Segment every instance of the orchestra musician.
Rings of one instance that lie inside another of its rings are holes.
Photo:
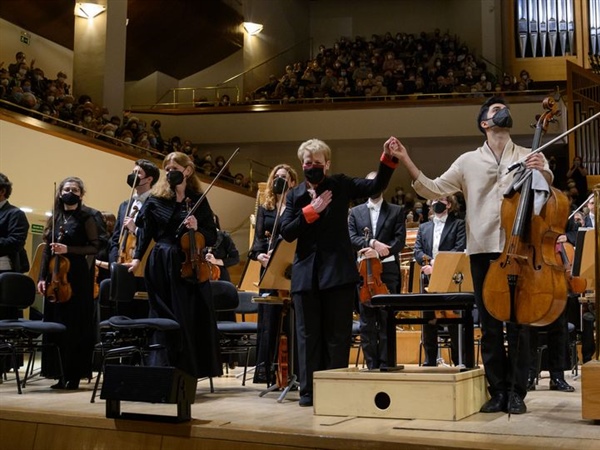
[[[414,248],[414,257],[420,266],[425,281],[431,276],[437,255],[439,251],[463,252],[466,247],[466,235],[465,222],[461,219],[456,218],[453,213],[456,206],[452,196],[446,196],[431,201],[430,205],[433,211],[433,215],[431,220],[419,226]],[[425,359],[424,366],[437,366],[438,354],[438,326],[434,323],[423,324],[423,347],[425,351]],[[459,365],[458,330],[458,324],[449,324],[448,328],[451,338],[451,357],[455,366]],[[423,311],[423,318],[435,319],[435,311]]]
[[[111,263],[129,263],[133,257],[137,237],[137,227],[135,223],[135,217],[142,207],[145,201],[150,195],[152,187],[156,184],[160,177],[160,170],[154,163],[146,159],[138,159],[134,164],[132,172],[127,175],[126,182],[132,189],[132,196],[119,205],[116,222],[111,235],[109,253],[107,261],[97,260],[96,265],[101,269],[109,270]],[[100,282],[100,302],[105,306],[110,288],[110,278]],[[147,313],[147,308],[136,303],[130,305],[131,310],[121,311],[127,315],[137,316]],[[135,277],[136,290],[145,293],[146,289],[143,277]]]
[[[12,183],[5,174],[0,173],[0,273],[9,272],[15,272],[24,273],[29,271],[29,262],[25,246],[29,229],[29,223],[27,219],[26,214],[17,207],[11,204],[8,200],[12,193]],[[17,307],[0,306],[0,319],[17,319],[23,315]],[[11,369],[13,365],[9,356],[0,356],[0,376]],[[19,364],[23,361],[20,357]]]
[[[427,178],[414,163],[403,145],[395,146],[393,153],[407,169],[413,181],[413,187],[418,194],[431,200],[462,191],[466,200],[467,250],[469,256],[476,301],[480,316],[482,335],[481,346],[485,372],[491,397],[481,408],[481,412],[488,413],[504,411],[513,414],[523,414],[527,409],[524,400],[527,393],[527,385],[529,361],[529,344],[527,327],[507,323],[508,355],[505,349],[503,322],[496,319],[486,310],[482,296],[484,280],[491,261],[500,257],[503,248],[505,236],[501,226],[501,206],[504,193],[510,185],[514,177],[514,172],[508,172],[508,167],[530,153],[529,149],[517,145],[511,140],[510,131],[512,120],[507,103],[502,97],[491,97],[484,102],[477,117],[477,126],[486,137],[485,144],[473,151],[464,153],[455,160],[448,170],[435,179]],[[529,169],[539,170],[550,186],[552,184],[552,173],[544,156],[539,152],[530,155],[524,165]],[[513,377],[513,367],[516,371]]]
[[[351,209],[348,221],[348,226],[353,249],[364,257],[374,257],[380,259],[382,268],[381,279],[388,289],[390,294],[396,294],[400,292],[400,272],[399,253],[404,248],[406,237],[406,230],[404,213],[401,206],[387,202],[383,198],[383,192],[379,192],[372,195],[366,202]],[[387,312],[382,308],[374,308],[359,301],[360,341],[364,353],[366,364],[369,369],[377,369],[387,366]],[[369,242],[365,242],[364,229],[369,228],[371,237]],[[376,177],[376,172],[370,172],[365,179],[372,179]]]
[[[29,262],[25,248],[29,227],[29,223],[25,213],[8,201],[12,193],[12,183],[5,174],[0,173],[0,273],[7,272],[15,272],[24,273],[29,271]],[[1,307],[0,312],[0,319],[18,318],[17,310],[8,311],[7,308]]]
[[[261,266],[261,274],[265,270],[276,242],[279,237],[280,217],[286,206],[283,196],[288,189],[297,186],[298,176],[295,170],[287,164],[278,164],[272,169],[267,180],[262,204],[257,208],[254,238],[248,257],[259,262]],[[254,383],[265,383],[269,386],[275,382],[272,366],[275,359],[275,355],[282,311],[282,305],[258,303],[258,322],[256,367],[254,377]],[[261,289],[260,294],[266,293]]]
[[[93,287],[92,271],[86,257],[95,255],[100,247],[99,231],[93,209],[83,207],[82,200],[86,192],[83,181],[76,177],[68,177],[59,184],[55,198],[53,216],[49,218],[43,235],[46,246],[43,253],[38,284],[38,292],[45,296],[44,309],[44,320],[65,324],[67,330],[63,333],[44,334],[44,344],[56,344],[60,350],[60,356],[55,352],[42,352],[42,375],[47,378],[51,378],[60,380],[50,388],[74,390],[78,389],[81,378],[91,378],[92,370],[92,356],[95,337]],[[72,295],[64,302],[50,300],[48,295],[54,276],[51,261],[56,265],[55,254],[68,259],[68,271],[56,275],[69,283]],[[60,367],[61,359],[64,373],[64,381],[60,377]]]
[[[191,158],[183,152],[172,152],[165,157],[163,164],[166,176],[159,179],[136,217],[137,239],[133,260],[126,264],[131,272],[137,269],[152,239],[156,242],[148,258],[144,274],[149,300],[150,316],[156,318],[166,318],[177,321],[181,327],[179,332],[155,333],[154,340],[166,347],[166,354],[152,351],[150,365],[172,365],[197,378],[221,376],[222,372],[215,315],[208,276],[205,281],[185,279],[181,277],[182,262],[196,255],[183,255],[182,237],[191,229],[201,233],[206,246],[213,246],[218,235],[211,208],[205,197],[192,214],[188,215],[187,200],[194,206],[201,196],[201,185]],[[182,221],[185,226],[183,232],[177,232]]]
[[[295,311],[299,369],[300,395],[300,406],[313,406],[313,371],[347,367],[351,343],[353,304],[356,286],[359,280],[357,267],[348,232],[348,206],[353,199],[367,197],[383,191],[387,186],[397,162],[391,153],[391,146],[399,144],[396,140],[389,139],[385,143],[376,177],[371,180],[349,177],[343,174],[328,175],[331,162],[331,150],[325,142],[311,138],[300,145],[297,154],[303,168],[305,181],[290,191],[286,198],[286,207],[281,219],[281,235],[288,242],[297,241],[291,277],[291,294]]]

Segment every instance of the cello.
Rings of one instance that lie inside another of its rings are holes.
[[[567,197],[557,189],[550,187],[549,197],[538,215],[533,213],[533,201],[531,188],[533,175],[530,170],[523,173],[525,179],[519,191],[512,189],[503,199],[501,209],[501,225],[505,232],[511,231],[506,237],[504,248],[499,258],[491,262],[483,287],[483,302],[489,313],[498,320],[526,325],[543,326],[554,322],[565,308],[568,292],[564,266],[556,260],[555,246],[559,235],[564,234],[569,208]],[[532,147],[532,152],[537,149],[549,123],[558,112],[558,106],[553,98],[546,98],[543,103],[545,110],[537,121]]]

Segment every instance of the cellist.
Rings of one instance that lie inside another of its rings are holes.
[[[402,206],[384,201],[382,191],[372,195],[366,202],[351,209],[348,221],[350,239],[354,250],[358,252],[360,256],[365,258],[374,257],[380,259],[382,268],[381,279],[388,289],[389,293],[396,294],[400,292],[400,274],[399,253],[405,247],[406,233],[405,218]],[[378,369],[387,365],[387,340],[386,323],[387,313],[384,309],[371,307],[359,301],[360,329],[360,341],[368,369]],[[364,228],[370,229],[371,237],[365,243]],[[370,172],[365,179],[374,179],[377,172]]]
[[[504,245],[505,235],[501,227],[501,208],[503,195],[513,180],[514,174],[507,170],[509,166],[529,154],[531,150],[515,144],[511,138],[510,131],[512,120],[506,101],[498,96],[486,100],[480,109],[476,122],[479,129],[487,138],[482,146],[459,156],[445,172],[435,179],[427,178],[414,163],[403,145],[395,146],[393,153],[407,169],[413,181],[413,187],[418,194],[430,200],[462,191],[466,202],[467,252],[470,256],[470,263],[476,301],[480,317],[482,333],[481,347],[485,373],[491,398],[482,406],[481,412],[490,413],[503,411],[512,414],[523,414],[527,410],[524,400],[527,393],[527,385],[529,361],[529,345],[527,328],[507,322],[508,355],[504,347],[503,323],[489,314],[483,303],[483,284],[491,261],[499,257]],[[553,178],[545,157],[539,152],[530,156],[525,162],[526,168],[540,171],[550,186]],[[517,370],[513,377],[512,366]]]

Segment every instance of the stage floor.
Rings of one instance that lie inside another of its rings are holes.
[[[105,418],[105,401],[98,398],[95,403],[89,403],[93,384],[83,383],[79,391],[54,391],[49,388],[53,381],[37,378],[27,385],[23,395],[18,395],[13,376],[0,385],[0,450],[42,450],[107,449],[122,450],[253,449],[395,449],[599,449],[600,425],[581,418],[581,382],[573,379],[570,371],[565,373],[567,381],[577,389],[573,394],[548,390],[548,378],[542,378],[537,390],[529,393],[526,402],[529,412],[524,415],[508,417],[505,413],[487,414],[477,413],[460,421],[408,420],[349,417],[315,416],[311,408],[298,407],[298,393],[291,391],[281,404],[277,402],[278,391],[262,397],[257,396],[265,386],[248,383],[244,388],[235,376],[242,371],[238,367],[228,375],[214,380],[215,393],[210,393],[208,379],[198,383],[196,403],[192,405],[192,421],[181,424],[156,423],[146,421],[114,420]],[[138,412],[171,416],[176,415],[176,405],[121,402],[122,412]]]

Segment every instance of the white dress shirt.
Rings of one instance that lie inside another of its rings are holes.
[[[443,229],[445,225],[448,216],[446,211],[446,213],[439,217],[434,215],[433,219],[434,227],[433,235],[432,254],[433,259],[435,259],[439,251],[439,246]]]

